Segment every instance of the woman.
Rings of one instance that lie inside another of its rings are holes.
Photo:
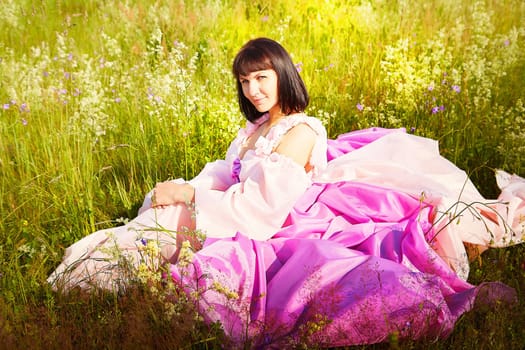
[[[161,256],[171,263],[171,277],[196,299],[201,312],[208,322],[219,321],[230,336],[240,343],[284,345],[299,340],[327,346],[333,346],[380,342],[395,332],[401,337],[445,336],[449,333],[458,317],[470,309],[482,290],[493,298],[513,299],[513,290],[498,283],[473,286],[466,282],[468,261],[464,243],[483,249],[522,242],[525,212],[525,180],[500,172],[498,176],[502,191],[499,201],[488,201],[480,195],[464,173],[439,155],[437,142],[407,134],[402,130],[368,129],[341,135],[337,140],[327,140],[325,130],[318,120],[303,113],[308,103],[307,91],[288,54],[281,45],[270,39],[258,38],[246,43],[234,59],[233,73],[237,83],[239,105],[248,122],[230,146],[224,159],[208,164],[197,177],[187,182],[180,180],[158,184],[146,199],[138,217],[125,226],[96,232],[68,248],[65,259],[50,278],[50,282],[67,287],[94,283],[104,287],[116,287],[125,276],[117,267],[120,259],[135,265],[141,261],[144,241],[153,239],[161,244]],[[189,240],[197,251],[177,260],[183,240]],[[206,237],[203,243],[183,231],[202,231]],[[194,206],[195,216],[188,208]]]
[[[180,179],[157,184],[152,192],[147,195],[138,217],[125,226],[98,231],[76,243],[67,249],[63,262],[49,279],[67,287],[75,285],[86,287],[91,284],[109,288],[121,282],[122,271],[118,271],[118,265],[137,265],[143,258],[142,246],[147,239],[160,242],[162,258],[175,263],[181,242],[188,239],[196,249],[201,243],[193,236],[183,232],[196,230],[214,238],[232,237],[238,232],[245,232],[250,239],[267,240],[280,228],[297,199],[311,184],[311,178],[326,166],[326,131],[318,120],[303,114],[309,100],[305,86],[289,56],[282,46],[270,39],[259,39],[246,46],[234,64],[234,75],[238,77],[239,103],[248,121],[247,127],[242,129],[227,151],[226,159],[207,164],[198,176],[187,182]]]

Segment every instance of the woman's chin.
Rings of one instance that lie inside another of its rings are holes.
[[[264,107],[265,106],[255,106],[256,110],[261,113],[265,113],[269,111],[269,109]]]

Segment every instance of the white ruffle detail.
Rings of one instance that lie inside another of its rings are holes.
[[[325,129],[321,122],[316,118],[308,116],[303,113],[298,113],[282,118],[273,126],[270,129],[266,136],[260,136],[256,142],[254,151],[257,156],[268,156],[273,153],[275,149],[279,144],[282,138],[289,130],[298,125],[303,123],[308,125],[317,133],[318,137],[308,163],[312,166],[312,175],[315,176],[321,171],[326,168],[327,162],[326,151],[327,153],[327,134]],[[268,114],[264,114],[256,123],[247,122],[247,126],[239,131],[237,138],[235,143],[240,147],[257,129],[261,124],[268,120]]]

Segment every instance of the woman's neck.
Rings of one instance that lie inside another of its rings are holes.
[[[277,103],[273,108],[268,111],[269,116],[268,121],[268,125],[273,125],[276,123],[286,115],[281,111],[281,110],[279,105]]]
[[[275,115],[270,115],[267,121],[267,124],[270,126],[272,126],[279,122],[285,115],[281,114],[277,114]]]

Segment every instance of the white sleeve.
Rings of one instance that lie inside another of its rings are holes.
[[[290,211],[297,200],[311,184],[311,180],[302,167],[288,157],[273,152],[270,156],[265,157],[248,167],[245,173],[241,175],[241,182],[234,184],[224,191],[195,187],[196,227],[209,237],[231,237],[240,232],[253,239],[260,240],[267,240],[281,227]]]

